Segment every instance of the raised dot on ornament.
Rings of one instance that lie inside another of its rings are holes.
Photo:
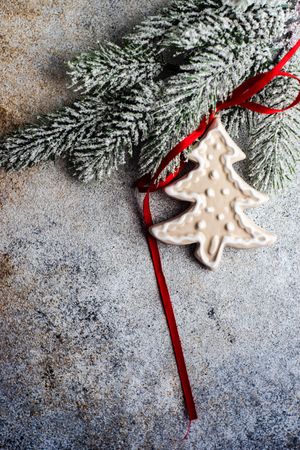
[[[207,157],[208,160],[211,161],[214,159],[214,155],[212,154],[208,154]]]
[[[216,170],[212,170],[209,174],[209,178],[212,180],[218,180],[220,177],[219,172]]]
[[[210,213],[214,213],[215,209],[215,208],[211,206],[212,207],[207,207],[205,208],[205,212]]]
[[[222,221],[224,220],[225,216],[223,213],[221,213],[216,216],[217,218],[217,220]]]
[[[205,220],[201,220],[196,226],[197,226],[197,229],[202,230],[204,230],[205,229],[207,225]]]
[[[215,197],[215,192],[212,188],[208,188],[205,192],[206,196],[211,198],[214,197]]]
[[[221,193],[226,196],[228,196],[230,193],[230,189],[228,188],[223,188],[222,190],[221,188]]]
[[[225,225],[225,229],[230,232],[233,232],[235,228],[234,224],[231,222],[230,222]]]

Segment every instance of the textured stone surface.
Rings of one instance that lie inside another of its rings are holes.
[[[280,450],[300,448],[299,324],[300,272],[299,223],[299,182],[251,215],[257,223],[278,235],[279,239],[274,248],[247,251],[227,250],[220,268],[215,274],[203,269],[192,256],[192,248],[161,246],[164,265],[173,299],[199,413],[199,420],[194,424],[188,441],[180,441],[187,424],[176,368],[133,192],[130,187],[135,172],[117,174],[102,184],[83,186],[68,176],[62,164],[52,163],[17,174],[0,174],[0,331],[1,335],[0,448],[29,450],[160,449]],[[79,51],[93,46],[96,41],[116,37],[148,12],[154,10],[163,1],[135,0],[13,0],[1,3],[0,123],[3,131],[68,101],[64,61]],[[157,221],[170,217],[183,206],[163,195],[155,195],[155,217]]]

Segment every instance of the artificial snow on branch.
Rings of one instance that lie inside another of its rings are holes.
[[[166,154],[186,135],[195,129],[203,116],[207,115],[217,102],[226,99],[235,87],[248,78],[273,66],[289,45],[291,24],[296,28],[300,23],[295,0],[174,0],[158,14],[148,18],[135,28],[132,33],[125,37],[121,45],[109,43],[89,52],[83,53],[68,64],[73,88],[83,92],[83,98],[55,114],[50,114],[37,124],[28,126],[3,139],[0,145],[0,167],[17,170],[55,157],[67,157],[76,175],[85,182],[106,177],[126,161],[128,156],[132,156],[134,147],[140,149],[139,168],[141,173],[154,172]],[[223,121],[236,136],[247,126],[250,130],[248,153],[250,157],[249,176],[254,184],[265,189],[281,186],[294,170],[299,156],[299,141],[300,131],[296,109],[282,116],[263,118],[236,108],[223,112]],[[261,98],[265,103],[275,105],[292,92],[289,80],[283,79],[277,88],[266,89]],[[167,168],[164,174],[174,170],[179,163],[178,157]]]
[[[126,92],[122,92],[119,98],[111,108],[98,130],[91,138],[87,136],[76,144],[74,151],[72,160],[75,173],[79,179],[85,182],[91,181],[94,178],[100,179],[109,174],[120,165],[125,164],[127,156],[132,156],[134,148],[149,135],[149,131],[152,125],[152,117],[151,112],[153,108],[153,104],[158,100],[159,88],[159,84],[152,83],[148,85],[136,85],[133,90]]]
[[[108,92],[118,92],[125,88],[130,88],[137,84],[146,83],[150,80],[159,75],[162,69],[162,65],[159,62],[149,50],[142,51],[132,45],[128,45],[123,48],[109,42],[106,46],[100,46],[98,50],[81,55],[73,61],[69,62],[70,73],[73,87],[83,88],[85,92],[97,91],[98,94],[102,96]]]
[[[89,140],[94,136],[99,126],[110,109],[109,105],[104,103],[96,97],[92,96],[86,96],[85,98],[77,102],[71,107],[66,107],[56,113],[50,114],[40,119],[38,123],[34,125],[30,125],[12,134],[4,140],[0,148],[0,167],[4,167],[9,170],[19,170],[36,164],[43,161],[54,159],[60,156],[67,157],[74,151],[74,147],[82,142],[85,138]]]
[[[250,119],[248,148],[249,160],[248,173],[250,180],[254,186],[262,190],[268,191],[283,188],[293,177],[300,159],[299,143],[300,119],[300,108],[298,106],[273,116],[267,116],[256,114],[252,114]],[[268,104],[270,98],[276,100],[272,102],[271,106],[275,108],[281,108],[291,103],[296,97],[298,93],[299,87],[298,83],[288,78],[282,78],[276,80],[264,91],[259,95],[257,100],[263,104]],[[300,74],[300,58],[296,57],[293,63],[288,66],[287,70],[299,76]]]

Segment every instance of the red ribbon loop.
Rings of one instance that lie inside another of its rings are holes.
[[[270,74],[268,73],[264,74],[260,74],[250,79],[245,81],[241,86],[234,91],[230,99],[227,101],[217,104],[216,111],[217,112],[231,107],[238,106],[263,114],[273,114],[280,113],[292,108],[297,105],[300,101],[300,91],[299,93],[294,101],[289,105],[280,109],[276,109],[248,100],[253,97],[252,93],[253,91],[252,87],[255,86],[259,89],[255,94],[256,94],[263,89],[260,89],[262,79],[263,80],[271,78],[265,76]],[[297,80],[300,84],[300,78],[295,75],[288,72],[280,71],[268,81],[268,84],[275,78],[279,76],[291,78]],[[264,84],[263,88],[266,86]],[[250,87],[248,90],[248,85]]]
[[[150,193],[156,191],[169,184],[182,170],[183,164],[173,173],[169,174],[164,181],[158,181],[162,173],[173,159],[180,154],[197,140],[203,136],[219,111],[236,106],[238,106],[263,114],[275,114],[283,112],[295,106],[300,103],[300,91],[295,100],[289,105],[281,109],[274,109],[249,100],[263,89],[273,80],[279,76],[292,78],[296,80],[300,83],[300,78],[290,73],[281,70],[285,65],[294,55],[300,47],[300,38],[296,43],[279,62],[274,68],[267,72],[255,76],[247,80],[234,90],[228,100],[217,104],[215,111],[210,113],[208,118],[204,117],[201,122],[198,128],[180,142],[166,155],[153,177],[147,175],[139,179],[135,184],[140,192],[146,193],[143,204],[143,212],[144,220],[147,230],[153,223],[150,205]],[[171,300],[165,277],[163,272],[159,250],[156,239],[147,231],[147,240],[153,264],[158,286],[164,309],[170,333],[187,410],[190,421],[197,419],[197,414],[185,362],[184,357]]]

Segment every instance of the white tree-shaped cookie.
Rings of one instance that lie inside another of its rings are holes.
[[[269,197],[253,189],[236,173],[232,166],[236,162],[245,159],[245,155],[229,136],[218,118],[212,124],[204,138],[196,144],[188,156],[189,160],[197,163],[197,167],[165,189],[166,193],[172,197],[193,203],[190,209],[177,217],[151,227],[150,232],[158,239],[166,243],[182,245],[198,243],[195,255],[202,263],[212,269],[216,268],[220,261],[224,247],[246,248],[261,247],[273,244],[276,239],[274,235],[256,226],[244,213],[244,209],[258,206],[267,201]]]

